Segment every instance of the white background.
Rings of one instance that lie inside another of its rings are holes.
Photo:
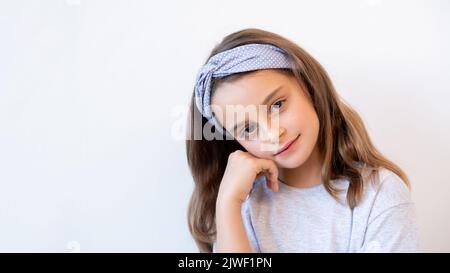
[[[377,147],[406,171],[411,179],[419,216],[423,251],[450,251],[450,127],[450,94],[450,1],[440,1],[281,1],[90,1],[78,0],[26,1],[0,0],[0,251],[77,251],[86,252],[109,251],[189,252],[197,250],[187,228],[186,210],[193,183],[187,165],[183,140],[174,139],[171,132],[178,119],[173,110],[187,105],[193,89],[196,73],[214,45],[226,34],[248,27],[257,27],[278,33],[298,43],[322,63],[329,73],[338,92],[361,114]]]

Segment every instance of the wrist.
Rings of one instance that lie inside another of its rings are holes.
[[[216,202],[216,209],[220,210],[225,209],[227,210],[232,209],[240,209],[242,205],[243,201],[238,198],[234,197],[236,196],[224,194],[219,192]]]

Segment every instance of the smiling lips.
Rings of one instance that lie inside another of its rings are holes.
[[[300,135],[299,134],[296,138],[289,142],[281,148],[278,152],[274,154],[275,156],[280,154],[292,146],[293,143],[298,139]]]

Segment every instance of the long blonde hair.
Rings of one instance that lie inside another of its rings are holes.
[[[397,175],[409,186],[409,181],[405,173],[395,164],[382,155],[372,143],[361,118],[355,111],[338,96],[324,68],[311,56],[307,52],[291,41],[277,34],[254,28],[238,31],[227,36],[213,49],[208,58],[218,53],[244,44],[257,43],[272,44],[286,51],[293,64],[290,72],[304,88],[312,102],[320,122],[319,136],[317,144],[323,156],[322,180],[326,189],[333,197],[337,198],[337,190],[333,187],[331,180],[344,178],[350,181],[346,199],[349,207],[354,208],[362,198],[365,180],[377,180],[380,167],[384,167]],[[246,151],[236,140],[222,140],[218,139],[208,140],[203,137],[199,140],[194,140],[195,124],[201,124],[202,128],[208,121],[201,115],[195,105],[195,95],[193,91],[190,106],[190,112],[186,145],[187,160],[192,174],[195,185],[190,201],[188,211],[188,221],[189,229],[198,247],[201,252],[211,252],[216,233],[215,218],[216,200],[221,180],[226,167],[229,154],[239,149]],[[247,73],[239,73],[227,77],[214,79],[212,83],[212,93],[219,82],[233,80]],[[368,171],[369,176],[363,176],[364,171]]]

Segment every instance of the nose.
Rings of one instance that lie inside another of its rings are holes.
[[[262,143],[268,144],[271,145],[278,145],[281,137],[284,133],[286,131],[284,127],[280,126],[280,125],[279,121],[273,119],[266,123],[262,123],[262,125],[260,128],[262,132],[261,133],[261,139]]]

